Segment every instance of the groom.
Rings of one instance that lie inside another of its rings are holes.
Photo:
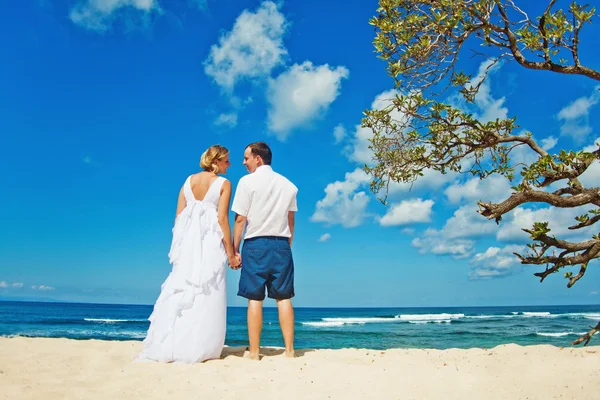
[[[298,189],[285,177],[273,171],[271,164],[272,154],[268,144],[261,142],[256,142],[247,146],[244,153],[244,163],[249,173],[239,181],[233,201],[232,209],[236,214],[234,229],[234,251],[238,253],[245,227],[246,229],[242,254],[242,269],[240,278],[238,295],[248,299],[248,326],[250,358],[259,360],[260,338],[263,319],[263,304],[266,289],[269,298],[276,299],[280,324],[285,344],[285,355],[294,358],[294,312],[291,301],[294,294],[294,267],[291,249],[294,230],[294,214],[297,210],[296,196]]]

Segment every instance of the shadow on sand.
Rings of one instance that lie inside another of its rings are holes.
[[[244,358],[248,356],[248,348],[243,346],[239,346],[235,347],[224,347],[221,356],[222,359],[226,358],[231,356]],[[268,347],[261,347],[260,352],[261,359],[265,357],[270,357],[283,356],[284,352],[284,348]],[[295,349],[296,358],[303,357],[306,353],[311,352],[316,350],[313,349]]]

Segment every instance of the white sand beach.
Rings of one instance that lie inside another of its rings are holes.
[[[132,359],[141,348],[141,342],[27,338],[0,338],[0,397],[10,399],[321,399],[593,399],[600,393],[600,346],[558,348],[547,345],[524,346],[504,345],[492,349],[444,350],[414,349],[394,349],[383,351],[359,349],[325,350],[300,350],[296,359],[285,358],[280,349],[264,349],[261,362],[244,359],[244,348],[226,348],[221,359],[193,365],[146,363],[133,363]]]

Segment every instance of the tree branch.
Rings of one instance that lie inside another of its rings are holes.
[[[563,66],[555,63],[550,60],[543,62],[536,62],[528,61],[519,49],[517,39],[513,32],[511,30],[509,25],[510,23],[509,19],[503,6],[498,2],[498,9],[505,24],[503,32],[505,33],[509,43],[509,48],[516,61],[523,66],[530,69],[541,70],[545,70],[565,74],[582,75],[595,80],[600,80],[600,72],[580,65],[567,66]]]
[[[600,321],[594,328],[590,327],[591,329],[590,331],[579,338],[572,342],[572,345],[577,345],[585,341],[584,346],[587,346],[589,342],[593,335],[600,331]]]
[[[504,214],[525,203],[546,203],[556,207],[565,208],[572,208],[596,202],[600,202],[600,189],[590,189],[582,191],[580,194],[566,197],[546,192],[528,189],[519,192],[513,193],[509,198],[499,204],[495,204],[488,202],[483,202],[479,201],[478,204],[481,208],[478,212],[489,219],[495,219],[498,223]]]

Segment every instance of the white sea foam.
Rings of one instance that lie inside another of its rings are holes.
[[[585,334],[585,332],[583,333],[569,332],[545,332],[547,333],[541,332],[536,332],[536,334],[540,336],[553,337],[561,337],[571,335],[575,335],[579,336]]]
[[[84,320],[90,322],[106,323],[110,323],[131,322],[141,322],[146,320],[137,319],[133,320],[121,319],[113,319],[93,318],[84,318]]]
[[[549,312],[522,312],[523,316],[528,317],[556,317],[557,315],[552,314]]]
[[[459,319],[465,317],[465,315],[461,313],[462,314],[454,314],[443,313],[439,314],[404,314],[397,316],[400,320],[414,323],[418,321],[431,322],[443,321]]]
[[[452,320],[448,319],[446,320],[426,320],[408,321],[408,322],[412,324],[419,324],[440,323],[451,323]]]
[[[329,321],[321,321],[317,322],[302,322],[301,324],[303,325],[315,327],[338,327],[346,325],[347,324],[343,322]]]
[[[399,322],[398,317],[339,317],[333,318],[327,317],[322,319],[322,321],[349,324],[357,324],[376,323]]]
[[[596,313],[595,312],[591,313],[573,313],[563,314],[564,316],[575,317],[582,317],[586,319],[591,319],[596,320],[600,319],[600,313]]]

